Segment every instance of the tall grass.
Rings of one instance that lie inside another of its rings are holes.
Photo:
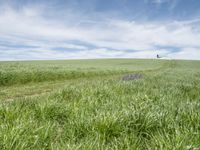
[[[32,82],[32,83],[37,82],[50,81],[67,80],[81,78],[85,77],[86,78],[91,78],[97,76],[113,75],[131,72],[134,71],[153,69],[161,67],[165,62],[161,62],[153,60],[137,60],[125,59],[122,61],[118,60],[114,60],[85,60],[51,61],[37,61],[15,62],[0,62],[0,86],[4,86],[18,84],[24,84]]]
[[[147,72],[142,79],[130,81],[122,81],[120,78],[95,80],[83,79],[82,82],[74,84],[72,83],[66,85],[63,89],[56,91],[44,96],[39,96],[31,98],[25,98],[17,101],[0,103],[0,149],[198,149],[200,146],[200,79],[200,62],[179,62],[173,63],[169,62],[166,69]]]

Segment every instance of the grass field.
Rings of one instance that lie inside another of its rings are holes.
[[[12,62],[0,62],[0,150],[15,149],[85,149],[131,149],[129,150],[138,149],[200,149],[200,61],[162,60],[108,59],[101,59],[97,60],[36,61]],[[138,73],[143,75],[141,79],[134,80],[122,81],[124,75]]]

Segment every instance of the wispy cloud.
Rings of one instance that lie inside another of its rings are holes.
[[[170,0],[153,0],[152,2],[154,3],[161,4],[166,2]]]
[[[35,7],[27,7],[17,10],[10,7],[4,7],[0,14],[0,60],[11,59],[58,59],[89,58],[124,57],[147,58],[153,58],[157,54],[161,54],[167,57],[190,59],[200,59],[199,53],[200,47],[200,27],[195,24],[199,24],[199,19],[182,21],[164,22],[147,22],[129,21],[128,19],[112,18],[108,18],[97,20],[99,19],[88,16],[84,17],[76,15],[74,17],[70,15],[69,19],[64,20],[57,18],[56,19],[44,16],[45,8],[38,7],[34,6]],[[72,18],[76,20],[72,23],[70,22]],[[162,1],[160,0],[156,2],[158,3]]]

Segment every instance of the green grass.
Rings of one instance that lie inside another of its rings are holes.
[[[159,68],[165,62],[160,62],[160,65],[158,61],[148,60],[134,60],[134,65],[131,60],[127,59],[122,60],[112,59],[108,60],[79,60],[57,61],[38,61],[16,62],[0,62],[0,86],[10,85],[17,84],[23,84],[31,82],[55,81],[58,80],[74,79],[86,77],[89,78],[96,76],[114,75],[122,73],[126,73],[126,72],[143,70]]]
[[[200,149],[200,61],[148,60],[119,59],[103,60],[84,60],[62,61],[40,61],[18,62],[0,62],[0,84],[0,149],[96,149],[184,149]],[[121,78],[126,74],[139,72],[144,75],[142,79],[127,81],[122,81]]]

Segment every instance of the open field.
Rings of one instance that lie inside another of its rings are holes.
[[[102,59],[98,60],[86,60],[40,61],[8,62],[0,62],[0,149],[92,149],[175,149],[200,149],[200,61],[156,60],[112,59]],[[142,74],[142,79],[123,81],[122,79],[125,74]]]

